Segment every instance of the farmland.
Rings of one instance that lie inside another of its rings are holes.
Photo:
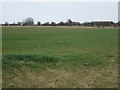
[[[23,87],[34,88],[32,87],[42,88],[46,87],[51,88],[66,88],[64,87],[71,88],[100,88],[98,87],[107,88],[113,88],[118,87],[118,68],[117,63],[118,37],[118,32],[116,28],[73,28],[41,27],[3,27],[2,34],[2,47],[3,59],[2,64],[3,62],[3,87],[9,88],[8,87],[14,88],[17,87]]]

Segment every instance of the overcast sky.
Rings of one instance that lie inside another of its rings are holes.
[[[8,21],[10,23],[21,21],[26,18],[28,17],[32,17],[35,21],[35,22],[39,21],[43,23],[48,21],[49,22],[55,21],[53,22],[66,21],[67,19],[71,19],[73,21],[83,22],[88,21],[96,21],[100,20],[113,21],[118,21],[118,3],[116,2],[35,2],[22,2],[24,3],[18,2],[5,2],[3,3],[2,4],[2,19],[0,19],[0,22],[3,22]]]

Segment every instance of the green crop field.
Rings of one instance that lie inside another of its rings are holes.
[[[2,34],[2,49],[3,57],[2,61],[3,67],[3,87],[6,88],[13,88],[17,87],[18,88],[22,87],[26,88],[42,88],[46,87],[51,88],[100,88],[98,87],[107,88],[113,88],[118,87],[118,68],[117,64],[118,41],[118,32],[116,28],[73,28],[39,27],[3,27]]]

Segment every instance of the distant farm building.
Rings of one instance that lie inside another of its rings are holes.
[[[91,25],[96,26],[114,26],[114,22],[110,21],[93,21],[92,20]]]

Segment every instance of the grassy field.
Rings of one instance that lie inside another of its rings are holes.
[[[29,87],[27,88],[39,87],[44,88],[42,87],[55,88],[100,88],[98,87],[105,88],[113,88],[118,87],[118,70],[117,66],[118,38],[118,33],[117,29],[113,28],[60,28],[40,27],[3,27],[2,35],[3,41],[3,48],[2,46],[3,54],[3,87],[9,87],[13,88],[17,87]]]

